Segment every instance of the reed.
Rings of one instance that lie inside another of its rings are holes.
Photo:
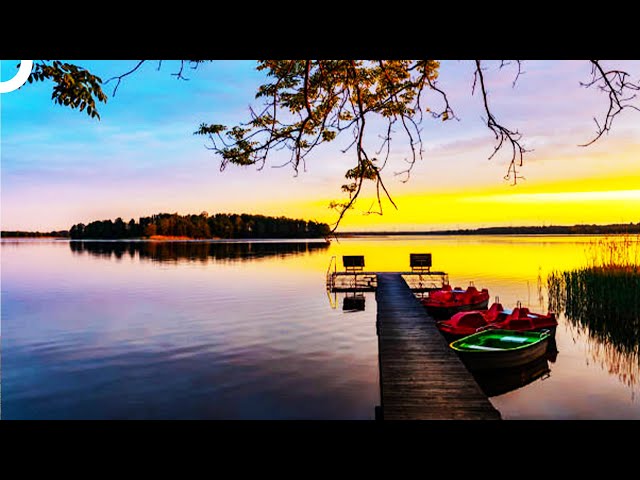
[[[622,269],[629,269],[637,272],[640,262],[640,234],[635,235],[623,234],[622,235],[608,236],[596,239],[589,243],[585,250],[588,266],[594,269],[600,269],[618,271]]]
[[[612,346],[635,366],[632,370],[637,370],[640,360],[639,350],[640,340],[640,236],[621,235],[610,237],[605,237],[591,242],[585,250],[587,257],[587,265],[581,268],[565,271],[553,271],[547,278],[549,309],[563,315],[572,325],[585,329],[590,337],[605,345]]]

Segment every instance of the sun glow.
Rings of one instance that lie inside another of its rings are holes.
[[[536,193],[509,194],[487,195],[467,197],[464,201],[474,202],[497,203],[536,203],[536,204],[553,202],[554,203],[563,203],[615,201],[621,201],[640,202],[640,190],[620,190],[618,191],[601,191],[579,192]]]
[[[362,210],[355,210],[347,214],[341,224],[341,231],[375,230],[406,231],[469,228],[477,228],[491,226],[554,225],[633,223],[640,221],[640,190],[615,190],[609,191],[559,192],[520,193],[467,192],[399,196],[393,199],[399,208],[395,209],[387,202],[384,206],[384,215],[368,214]],[[328,223],[335,221],[337,214],[327,208],[328,200],[301,204],[295,209],[284,207],[288,215],[297,214],[314,217]],[[361,198],[359,205],[367,206],[376,200],[371,198]]]

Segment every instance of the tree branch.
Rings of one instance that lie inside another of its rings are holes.
[[[140,60],[136,66],[129,71],[121,75],[112,77],[105,81],[105,85],[114,80],[118,80],[112,92],[112,96],[115,96],[118,88],[123,78],[124,78],[132,74],[140,68],[147,60]],[[158,68],[160,68],[160,64]]]
[[[579,145],[584,147],[592,144],[602,137],[602,135],[609,132],[612,126],[614,120],[623,110],[629,108],[640,112],[640,109],[630,102],[636,98],[637,94],[632,92],[640,90],[640,83],[628,82],[629,73],[619,70],[613,70],[605,71],[599,60],[590,60],[592,65],[591,80],[585,83],[581,82],[580,85],[586,88],[596,85],[599,90],[608,94],[609,106],[601,124],[594,116],[594,121],[596,124],[597,132],[595,137],[587,143]]]
[[[510,144],[512,149],[511,159],[508,167],[507,174],[504,178],[508,180],[513,176],[513,185],[517,184],[517,178],[524,178],[519,176],[517,168],[522,166],[523,162],[523,154],[528,151],[524,148],[520,142],[522,135],[517,131],[510,130],[497,122],[489,106],[488,100],[488,96],[480,60],[475,60],[476,66],[472,91],[474,91],[478,80],[483,99],[484,110],[487,115],[487,126],[494,134],[497,142],[493,152],[488,159],[491,160],[503,146],[506,142]]]

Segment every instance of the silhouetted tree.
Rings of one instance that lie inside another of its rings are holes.
[[[122,239],[138,237],[150,237],[156,235],[186,237],[198,239],[219,238],[310,238],[327,237],[330,233],[330,228],[328,224],[283,217],[270,217],[246,214],[186,215],[161,213],[146,217],[140,217],[138,224],[132,218],[127,225],[121,218],[117,218],[114,223],[110,220],[94,221],[85,226],[81,224],[73,225],[68,232],[72,239]]]

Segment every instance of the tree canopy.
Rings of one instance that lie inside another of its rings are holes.
[[[198,239],[223,238],[311,238],[326,237],[330,230],[328,224],[296,219],[246,214],[230,214],[218,213],[213,215],[203,212],[198,215],[185,215],[162,213],[140,218],[137,223],[133,218],[128,223],[119,217],[115,220],[97,220],[86,225],[81,223],[73,225],[69,231],[69,236],[73,239],[121,239],[160,236],[187,237]]]
[[[346,212],[353,207],[366,181],[374,183],[378,205],[368,212],[382,214],[382,199],[386,197],[394,207],[394,202],[385,185],[383,173],[398,134],[408,142],[410,152],[404,172],[404,181],[408,180],[414,163],[423,156],[421,126],[424,116],[445,121],[456,118],[445,89],[438,81],[440,62],[433,60],[262,60],[257,62],[257,69],[265,72],[267,81],[258,88],[254,98],[263,104],[249,109],[247,122],[231,126],[202,122],[193,133],[207,137],[210,142],[209,148],[220,160],[221,170],[230,165],[264,167],[274,151],[287,150],[291,153],[287,162],[297,175],[313,151],[322,145],[351,134],[352,138],[343,152],[348,166],[345,173],[346,183],[340,187],[347,199],[331,202],[330,207],[336,209],[338,215],[332,231],[336,230]],[[100,119],[97,104],[106,102],[108,97],[102,88],[111,83],[115,95],[122,81],[137,71],[147,60],[141,60],[132,69],[105,81],[83,68],[70,63],[41,61],[36,63],[29,81],[53,81],[52,99],[60,105],[86,112],[91,117]],[[590,60],[591,76],[582,83],[582,87],[596,89],[608,97],[608,108],[594,117],[596,128],[594,136],[582,145],[589,146],[610,131],[617,116],[625,109],[640,110],[635,96],[640,89],[640,79],[633,81],[629,71],[605,68],[599,60]],[[516,184],[527,151],[521,132],[503,124],[493,112],[489,100],[485,61],[475,60],[473,64],[474,73],[471,93],[480,92],[484,111],[486,127],[494,134],[495,142],[489,159],[505,148],[511,158],[504,178]],[[184,68],[196,69],[205,60],[183,60],[173,76],[184,80]],[[514,86],[522,72],[522,61],[500,61],[498,69],[510,65],[515,69]],[[426,90],[437,94],[441,100],[439,107],[423,104]],[[369,138],[379,138],[378,147],[371,149]],[[383,129],[377,131],[375,118],[382,119]],[[162,68],[162,61],[158,61],[158,69]]]

